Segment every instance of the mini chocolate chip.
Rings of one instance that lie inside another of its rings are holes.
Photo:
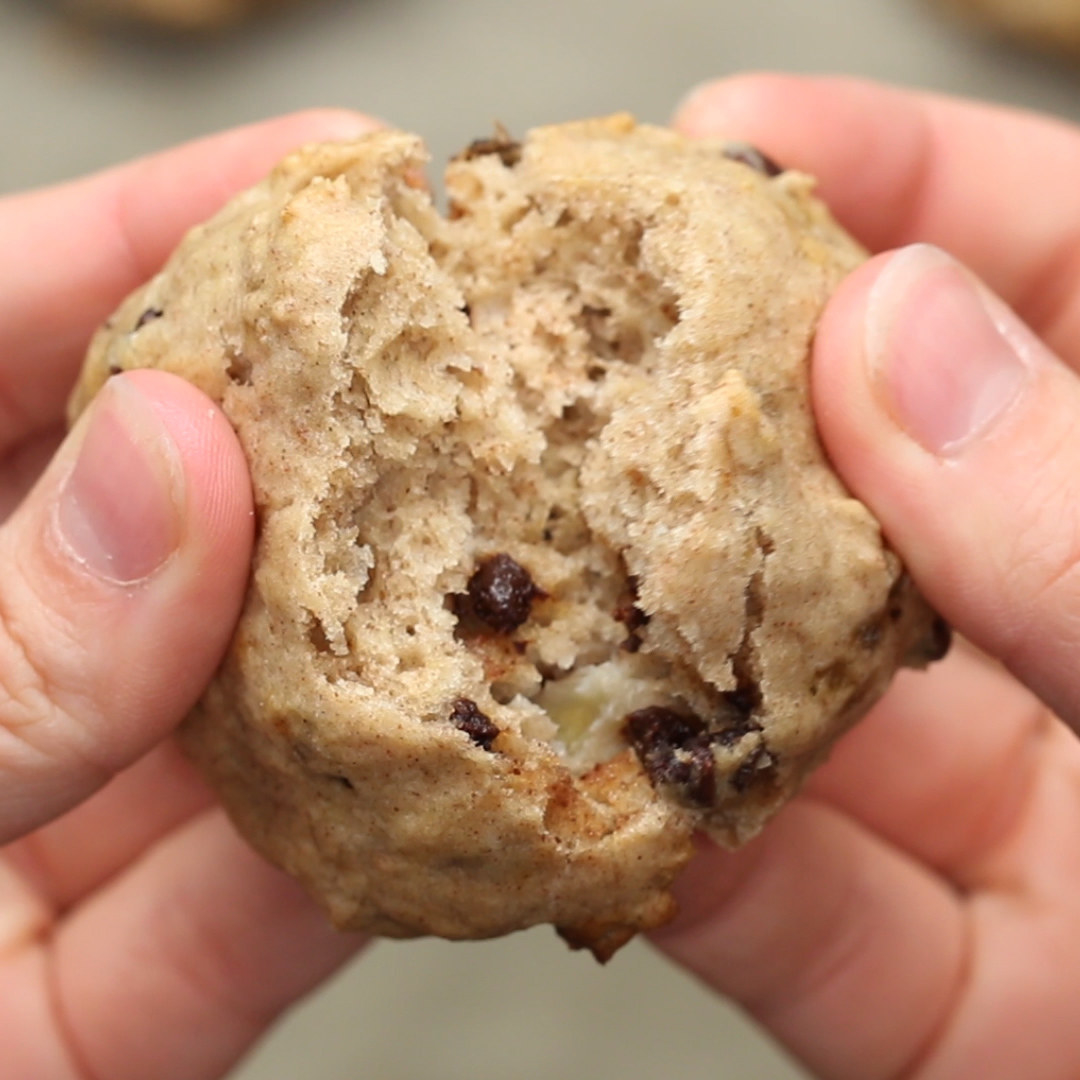
[[[745,678],[739,678],[735,689],[722,692],[721,696],[726,704],[736,713],[745,717],[749,716],[761,703],[761,695],[759,686],[754,682]]]
[[[625,625],[630,633],[647,625],[651,617],[635,605],[632,599],[620,602],[614,613],[614,618]]]
[[[753,784],[770,774],[775,766],[776,762],[774,755],[763,746],[758,746],[740,765],[732,775],[731,784],[738,793],[743,793]]]
[[[758,733],[762,730],[762,725],[749,716],[739,715],[713,736],[715,742],[725,747],[733,746],[748,734]]]
[[[868,620],[859,627],[856,632],[856,639],[860,646],[869,651],[876,649],[882,641],[884,630],[882,620],[879,616]]]
[[[497,633],[511,634],[529,618],[533,600],[543,594],[535,585],[528,571],[507,554],[500,553],[483,561],[469,580],[467,588],[474,615]]]
[[[164,313],[160,308],[149,307],[140,314],[132,332],[137,331],[150,322],[163,317]]]
[[[629,714],[624,721],[624,733],[653,784],[669,784],[678,787],[690,802],[700,806],[710,806],[715,798],[715,761],[711,748],[711,737],[704,723],[695,716],[683,714],[661,706],[651,706]]]
[[[946,656],[951,646],[952,638],[952,630],[948,623],[940,616],[935,615],[926,634],[912,645],[905,659],[910,664],[921,666],[941,660]]]
[[[477,745],[483,749],[490,752],[495,739],[499,736],[500,730],[478,707],[472,700],[462,698],[454,702],[450,716],[450,720],[459,730],[463,732]]]
[[[110,363],[107,370],[110,377],[120,374],[124,369],[118,364],[114,363]]]
[[[520,162],[522,154],[522,148],[521,143],[513,139],[502,125],[497,125],[495,137],[474,139],[460,156],[461,160],[470,161],[477,157],[488,155],[497,155],[505,167],[512,168]]]
[[[648,624],[651,617],[636,605],[637,596],[636,583],[632,577],[628,582],[628,592],[620,598],[613,615],[616,620],[624,624],[627,630],[627,636],[621,644],[621,649],[630,653],[636,653],[641,647],[643,640],[638,632]]]
[[[707,735],[707,727],[701,719],[692,714],[679,712],[663,706],[650,706],[630,713],[625,719],[625,728],[633,745],[647,748],[660,744],[679,747],[699,736]]]
[[[952,642],[952,628],[942,616],[935,616],[932,626],[929,644],[930,659],[935,660],[943,659],[950,649]]]
[[[326,774],[326,778],[350,790],[355,790],[354,784],[345,776],[334,774]]]
[[[785,171],[783,167],[752,145],[738,142],[728,143],[724,148],[724,156],[733,161],[743,164],[768,177],[775,177]]]

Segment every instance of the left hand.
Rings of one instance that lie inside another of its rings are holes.
[[[113,378],[61,446],[65,399],[91,333],[129,291],[155,272],[188,227],[212,214],[230,195],[260,178],[284,154],[306,140],[352,137],[376,125],[351,113],[305,113],[235,131],[58,188],[0,200],[0,688],[0,850],[0,1070],[5,1080],[208,1080],[221,1076],[284,1007],[328,975],[363,942],[336,932],[296,885],[248,849],[169,737],[214,672],[233,629],[247,581],[252,537],[251,485],[239,443],[222,414],[195,388],[164,372],[135,372]]]

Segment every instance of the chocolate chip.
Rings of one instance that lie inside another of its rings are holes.
[[[714,741],[725,747],[733,746],[747,735],[760,732],[763,726],[750,717],[739,715],[734,720],[729,720],[725,727],[713,735]]]
[[[868,651],[872,651],[880,645],[884,635],[884,627],[881,617],[874,617],[863,623],[856,631],[856,639],[860,646]]]
[[[690,802],[700,806],[709,806],[714,802],[716,789],[715,762],[711,748],[711,736],[706,726],[699,718],[659,706],[651,706],[629,714],[624,721],[624,733],[653,784],[669,784],[678,787]]]
[[[450,716],[450,721],[476,744],[483,749],[490,752],[495,739],[499,736],[500,730],[478,707],[472,700],[462,698],[454,702]]]
[[[355,787],[351,780],[344,776],[335,774],[326,774],[326,778],[350,790],[355,790]]]
[[[650,616],[637,607],[632,600],[620,601],[614,613],[614,618],[625,625],[629,631],[633,632],[647,625],[650,620]]]
[[[627,636],[620,646],[625,652],[636,653],[642,645],[642,637],[638,632],[650,622],[650,616],[637,606],[638,593],[636,580],[632,577],[628,577],[626,590],[618,601],[612,617],[626,626]]]
[[[761,694],[759,686],[749,678],[738,678],[736,689],[722,692],[721,696],[726,706],[739,717],[748,717],[761,705]]]
[[[952,629],[946,620],[940,616],[935,616],[932,625],[928,645],[929,659],[937,661],[945,657],[952,645]]]
[[[783,167],[752,145],[738,142],[728,143],[724,148],[724,156],[733,161],[743,164],[768,177],[775,177],[785,171]]]
[[[507,554],[500,553],[483,561],[469,580],[467,588],[474,615],[497,633],[509,634],[529,619],[533,600],[543,594],[535,585],[528,571]]]
[[[512,168],[520,162],[522,154],[522,148],[521,143],[513,139],[502,125],[498,123],[495,136],[473,140],[467,148],[459,156],[461,160],[470,161],[477,157],[488,155],[497,155],[505,167]]]
[[[761,703],[761,693],[758,684],[742,669],[744,665],[737,664],[736,681],[736,689],[722,692],[720,709],[714,725],[721,728],[713,735],[714,741],[726,747],[731,747],[746,735],[762,730],[761,725],[753,718],[753,714]]]
[[[149,307],[140,315],[133,329],[133,332],[138,331],[148,323],[160,318],[164,315],[163,310],[153,307]]]
[[[771,775],[776,763],[774,755],[763,746],[758,746],[740,765],[732,776],[731,783],[733,788],[740,794],[746,791],[750,786]]]
[[[952,638],[952,630],[948,623],[940,616],[935,616],[928,631],[922,638],[913,644],[904,660],[916,666],[921,666],[941,660],[946,656],[951,646]]]

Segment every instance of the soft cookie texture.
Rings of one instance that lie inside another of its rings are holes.
[[[694,140],[621,117],[539,129],[520,145],[502,135],[474,143],[448,169],[449,214],[441,216],[418,178],[425,156],[418,138],[391,132],[301,151],[187,238],[163,272],[126,302],[96,337],[72,406],[77,414],[110,374],[147,366],[180,373],[223,405],[249,457],[258,511],[258,544],[244,613],[222,669],[186,725],[185,740],[248,839],[310,888],[338,925],[394,936],[488,937],[546,921],[601,958],[674,913],[669,888],[702,828],[730,846],[750,839],[881,692],[899,663],[921,664],[942,652],[942,630],[883,543],[877,523],[828,468],[808,409],[807,358],[815,323],[828,295],[863,255],[811,195],[811,181],[744,147]]]
[[[1080,0],[938,0],[943,4],[973,21],[982,23],[1002,34],[1053,52],[1080,54]]]

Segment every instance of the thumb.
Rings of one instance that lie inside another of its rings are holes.
[[[248,571],[252,531],[251,494],[243,453],[225,418],[198,390],[174,376],[150,370],[113,377],[77,424],[33,491],[0,531],[0,789],[0,844],[20,835],[73,806],[161,739],[189,710],[219,661],[239,610]]]
[[[1076,729],[1080,727],[1080,456],[1080,380],[1004,304],[958,264],[938,249],[920,245],[876,258],[853,274],[830,303],[814,343],[813,402],[828,452],[851,489],[878,515],[886,534],[929,599],[961,633],[999,659]]]

